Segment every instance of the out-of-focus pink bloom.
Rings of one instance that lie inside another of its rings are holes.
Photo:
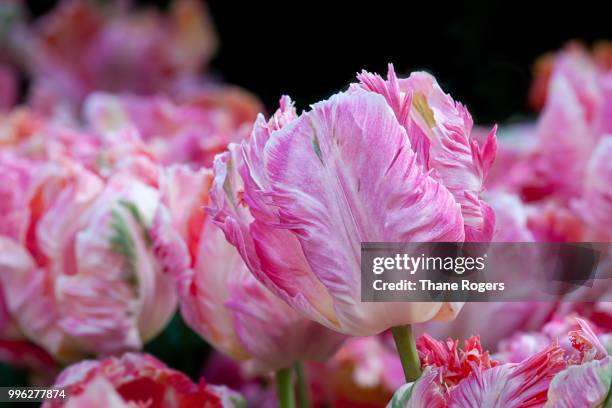
[[[539,57],[538,57],[533,65],[533,80],[532,80],[528,95],[528,101],[531,108],[537,111],[541,110],[544,106],[547,98],[548,88],[554,65],[554,54],[550,53],[547,53]]]
[[[216,93],[218,98],[224,98],[224,93],[234,93],[233,102],[215,104],[212,96],[209,104],[195,97],[190,97],[188,102],[176,103],[169,98],[161,96],[149,97],[130,95],[119,96],[110,94],[97,93],[88,97],[84,104],[85,115],[93,130],[105,137],[131,129],[136,129],[147,149],[164,164],[184,163],[211,167],[213,156],[225,150],[230,142],[239,140],[248,134],[249,125],[255,117],[259,105],[255,98],[239,90],[216,91],[212,88],[200,94]]]
[[[419,358],[423,367],[436,367],[440,376],[441,381],[448,386],[454,386],[466,378],[473,372],[489,369],[498,365],[497,361],[491,359],[488,351],[483,351],[478,337],[474,336],[465,340],[463,349],[458,349],[458,341],[449,338],[445,341],[439,341],[426,334],[417,339],[417,349],[419,354]]]
[[[612,134],[612,66],[606,74],[602,77],[601,82],[603,90],[604,96],[602,111],[602,118],[601,129],[602,133],[607,134]],[[612,56],[612,51],[609,52]],[[612,50],[612,46],[609,48]]]
[[[336,363],[340,365],[350,363],[354,365],[353,375],[355,382],[361,386],[366,387],[382,384],[387,388],[394,389],[401,385],[402,381],[402,367],[395,351],[385,343],[383,335],[379,336],[361,337],[352,339],[336,353],[331,363]]]
[[[249,360],[255,371],[266,372],[288,367],[297,361],[326,359],[338,348],[344,337],[322,326],[303,317],[268,290],[253,277],[236,249],[227,242],[223,233],[210,218],[198,219],[204,213],[201,205],[186,204],[181,200],[170,200],[170,207],[176,220],[176,228],[181,231],[192,253],[190,275],[179,277],[181,310],[187,324],[219,350],[239,360]],[[172,173],[173,182],[169,180],[169,185],[180,185],[175,181],[181,181],[183,190],[205,202],[210,184],[210,174],[203,171],[190,174],[187,168]],[[176,190],[173,197],[183,197]],[[233,150],[223,155],[236,154]]]
[[[38,163],[17,157],[9,153],[4,154],[0,151],[0,167],[2,170],[2,183],[0,183],[0,235],[9,237],[17,241],[21,242],[25,241],[31,211],[29,204],[35,194],[38,187],[35,172],[41,167]]]
[[[383,405],[390,399],[394,391],[404,383],[405,379],[401,363],[393,346],[384,335],[365,337],[357,337],[349,339],[337,353],[326,362],[309,364],[309,376],[316,406],[353,407],[375,407]]]
[[[609,72],[601,69],[581,47],[574,46],[566,49],[554,56],[550,71],[550,80],[545,81],[547,89],[546,101],[532,137],[535,143],[525,152],[516,158],[516,162],[505,166],[509,187],[515,189],[526,201],[537,201],[553,197],[565,206],[569,200],[580,196],[583,188],[586,166],[599,140],[610,128],[609,110],[612,105],[612,90]],[[500,151],[504,151],[504,146],[507,142],[502,138]]]
[[[579,365],[571,366],[555,376],[550,385],[548,392],[548,399],[544,408],[567,408],[580,407],[591,408],[604,407],[609,398],[612,387],[612,356],[607,356],[600,360],[596,360]]]
[[[537,129],[539,144],[538,151],[542,153],[534,157],[536,173],[543,178],[551,190],[563,196],[578,195],[585,166],[597,140],[597,122],[602,99],[595,71],[589,60],[582,56],[566,55],[560,62],[559,68],[554,72],[550,85],[550,96],[539,120]]]
[[[546,200],[530,207],[528,218],[528,226],[534,236],[536,241],[541,242],[578,242],[587,240],[589,232],[588,227],[580,216],[558,200]]]
[[[90,170],[100,173],[99,168],[111,164],[106,162],[110,145],[106,147],[104,140],[85,130],[79,129],[72,123],[64,123],[44,116],[27,108],[20,108],[13,111],[4,118],[0,118],[0,146],[4,152],[10,152],[15,155],[37,162],[45,162],[51,160],[59,161],[67,159],[73,160],[78,162]],[[134,150],[134,142],[129,140],[128,134],[121,147],[123,152],[128,152],[127,145]]]
[[[496,190],[511,193],[520,193],[522,185],[525,181],[525,179],[531,177],[532,170],[529,162],[527,158],[535,149],[538,142],[534,124],[519,124],[517,125],[500,127],[497,132],[497,147],[495,160],[487,176],[485,183],[485,192],[488,193],[492,190]],[[485,130],[480,128],[476,128],[475,133],[482,141]]]
[[[563,317],[556,315],[538,331],[518,332],[511,337],[500,342],[495,358],[503,362],[517,363],[523,360],[529,356],[544,349],[552,342],[558,343],[565,353],[566,359],[570,364],[578,364],[606,356],[607,352],[601,341],[605,332],[574,314]]]
[[[256,122],[250,139],[240,146],[244,163],[227,155],[215,161],[215,181],[210,212],[231,243],[237,247],[250,270],[259,280],[299,311],[334,330],[355,335],[373,335],[393,326],[436,319],[450,319],[457,313],[461,304],[439,303],[413,303],[402,306],[360,302],[360,242],[375,241],[462,241],[480,236],[484,240],[493,233],[493,215],[490,207],[478,199],[482,179],[494,156],[494,133],[482,150],[469,140],[470,121],[466,110],[442,93],[430,77],[422,73],[413,77],[415,92],[401,93],[392,70],[388,82],[380,80],[382,88],[395,90],[391,96],[365,83],[366,73],[361,76],[363,83],[318,104],[298,118],[288,98],[281,99],[281,108],[268,123],[260,116]],[[420,122],[427,120],[428,134],[408,119],[413,103]],[[457,149],[458,155],[439,157],[445,149]],[[241,178],[244,190],[234,185]],[[240,173],[240,178],[232,176],[234,168]]]
[[[517,332],[507,339],[502,340],[498,347],[498,351],[493,357],[503,362],[512,363],[517,363],[522,361],[534,354],[546,348],[551,343],[551,338],[547,334],[538,332]]]
[[[47,408],[69,407],[74,408],[133,408],[145,406],[152,408],[175,408],[206,407],[215,408],[238,407],[243,403],[240,395],[224,387],[207,385],[203,378],[196,384],[184,374],[168,367],[150,355],[129,353],[119,357],[110,357],[99,361],[87,360],[66,368],[55,381],[54,388],[64,389],[67,396],[65,400],[59,399],[45,402],[42,407]]]
[[[46,377],[55,375],[56,364],[53,358],[43,349],[25,338],[11,316],[5,301],[3,291],[0,289],[0,362],[25,369],[39,378],[33,378],[34,382],[48,383],[49,379]]]
[[[607,135],[600,140],[597,147],[591,157],[587,168],[583,194],[577,206],[576,210],[580,216],[590,226],[594,236],[590,238],[594,240],[608,241],[612,240],[612,189],[610,185],[610,180],[612,180],[612,135]]]
[[[192,82],[216,50],[216,37],[210,20],[202,3],[194,0],[178,0],[173,2],[168,15],[164,16],[153,10],[131,12],[118,2],[102,6],[81,0],[64,0],[48,15],[41,18],[31,30],[24,30],[16,36],[13,45],[34,79],[32,102],[40,111],[52,111],[55,105],[66,103],[73,106],[81,102],[89,92],[100,90],[152,94],[158,92],[170,92],[187,80]],[[166,46],[158,47],[163,42]]]
[[[532,233],[529,229],[528,224],[529,210],[520,199],[517,195],[497,191],[485,194],[485,197],[495,211],[496,217],[496,226],[493,238],[493,242],[533,242],[534,238]]]
[[[106,181],[72,161],[48,161],[39,168],[32,167],[33,174],[38,175],[34,184],[13,185],[26,191],[14,204],[24,206],[22,225],[14,231],[20,232],[0,236],[0,277],[8,309],[15,322],[28,339],[43,347],[59,360],[70,360],[84,353],[108,353],[139,348],[163,328],[175,310],[177,300],[171,275],[182,273],[171,268],[178,267],[168,261],[166,253],[169,246],[184,245],[177,234],[173,237],[164,232],[172,227],[155,182],[155,174],[145,174],[153,169],[133,164],[120,169]],[[165,240],[157,239],[163,235]]]
[[[12,69],[1,64],[0,65],[0,113],[9,110],[13,106],[17,99],[18,93],[18,87],[16,75]]]
[[[554,376],[565,368],[566,364],[563,359],[563,351],[558,345],[554,344],[544,350],[517,364],[505,364],[483,370],[476,370],[469,376],[455,387],[450,389],[447,396],[449,407],[502,407],[506,408],[530,406],[540,406],[544,404],[547,398],[547,393],[549,385]]]
[[[486,349],[495,350],[499,342],[511,336],[518,331],[539,330],[543,324],[549,321],[556,308],[555,304],[543,302],[503,302],[471,303],[467,302],[464,306],[457,318],[447,324],[440,322],[429,322],[419,331],[428,333],[436,337],[466,338],[475,333],[479,333],[482,344]],[[495,318],[501,315],[505,318],[496,323],[496,330],[487,330],[487,322],[495,321]]]
[[[593,45],[591,52],[581,43],[573,41],[567,44],[560,53],[548,53],[543,55],[536,60],[533,70],[533,79],[529,93],[529,103],[532,108],[539,111],[544,107],[547,101],[548,97],[549,86],[553,72],[557,69],[564,54],[582,55],[586,58],[591,58],[595,64],[598,71],[604,73],[612,71],[612,43],[607,40],[601,40]]]

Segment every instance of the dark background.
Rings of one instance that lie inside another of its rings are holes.
[[[589,44],[598,39],[612,38],[609,9],[603,1],[559,2],[547,4],[536,1],[516,1],[498,2],[482,0],[443,3],[438,1],[379,1],[342,3],[333,1],[277,2],[211,0],[208,4],[220,38],[221,47],[212,63],[213,70],[226,81],[243,86],[261,97],[269,110],[275,109],[279,96],[289,94],[301,109],[346,87],[362,68],[386,75],[387,62],[393,62],[398,73],[404,74],[422,68],[435,75],[445,90],[467,105],[478,123],[504,122],[529,113],[526,101],[532,63],[542,53],[556,50],[572,39],[580,39]],[[53,7],[54,1],[28,0],[29,7],[36,16]],[[166,8],[169,0],[146,1],[141,0],[134,3]]]

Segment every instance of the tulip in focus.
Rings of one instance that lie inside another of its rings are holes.
[[[359,75],[361,83],[316,105],[298,117],[288,97],[281,99],[281,108],[267,124],[262,116],[258,117],[250,139],[239,147],[244,162],[219,158],[215,163],[215,192],[210,213],[242,256],[250,270],[261,282],[298,311],[334,330],[351,335],[375,335],[389,328],[435,319],[448,320],[455,316],[462,305],[447,302],[396,304],[360,302],[360,242],[489,241],[493,232],[494,215],[491,209],[479,196],[483,181],[495,155],[495,128],[481,148],[470,136],[472,122],[467,110],[444,93],[431,76],[419,72],[400,82],[390,66],[388,80],[366,73]],[[393,333],[405,343],[397,348],[416,366],[414,344],[408,329],[397,330]],[[244,188],[237,187],[235,172],[239,172]],[[418,377],[418,367],[407,376]]]
[[[516,362],[500,362],[489,358],[488,353],[481,350],[477,337],[466,341],[464,350],[457,350],[457,342],[450,340],[442,342],[426,336],[419,339],[419,353],[424,369],[424,375],[415,382],[409,383],[399,388],[388,406],[392,408],[447,407],[489,407],[493,408],[522,407],[574,407],[597,408],[606,407],[612,380],[611,359],[589,323],[576,317],[577,328],[568,332],[566,328],[567,321],[555,328],[564,331],[567,336],[558,336],[538,351],[526,350],[526,357]],[[568,348],[559,342],[563,337],[569,339]],[[528,347],[528,342],[516,343]]]
[[[421,378],[400,388],[389,403],[388,408],[413,408],[438,407],[442,408],[483,407],[499,408],[533,406],[541,406],[546,402],[548,386],[555,375],[564,369],[563,351],[556,345],[551,346],[517,364],[489,365],[469,364],[470,355],[468,353],[465,359],[466,375],[461,375],[458,382],[444,383],[445,375],[452,366],[452,359],[441,365],[427,365]],[[444,347],[441,341],[438,347]]]
[[[479,234],[486,238],[493,222],[491,209],[474,195],[492,160],[494,141],[493,134],[482,151],[469,138],[470,124],[465,110],[440,91],[433,79],[415,73],[414,81],[402,82],[403,92],[391,70],[388,86],[397,93],[391,95],[394,105],[378,93],[357,87],[314,105],[312,110],[297,117],[287,97],[281,101],[281,108],[267,124],[260,115],[255,125],[251,138],[240,146],[245,163],[230,160],[216,161],[215,189],[224,193],[212,197],[214,206],[211,213],[241,254],[256,277],[295,308],[332,329],[354,335],[374,335],[390,327],[435,319],[450,319],[459,311],[460,305],[444,303],[370,304],[360,302],[360,241],[395,242],[461,241]],[[458,159],[436,157],[436,146],[428,146],[430,137],[440,143],[461,143],[456,149],[469,149]],[[409,116],[411,112],[431,129],[437,130],[435,119],[444,130],[428,136],[411,130]],[[420,88],[431,92],[432,104],[444,96],[444,110],[434,112]],[[236,188],[231,177],[235,168],[244,183],[244,191]]]

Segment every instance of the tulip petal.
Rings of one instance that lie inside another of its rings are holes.
[[[545,406],[547,408],[565,408],[582,407],[589,408],[608,407],[611,402],[612,388],[612,357],[608,356],[605,359],[592,361],[584,364],[570,367],[556,375],[551,382],[548,392],[548,400]]]
[[[310,266],[335,300],[336,313],[343,313],[360,302],[360,242],[385,242],[462,241],[464,237],[463,224],[459,205],[445,187],[420,170],[405,133],[381,96],[360,90],[336,95],[329,100],[315,105],[311,111],[273,134],[265,149],[265,172],[270,185],[269,199],[278,210],[279,221],[275,228],[291,230],[297,237]],[[380,321],[381,327],[374,330],[381,331],[390,325],[405,323],[394,321],[400,314],[388,315],[388,321]],[[361,316],[348,314],[345,318],[352,320],[351,329],[359,330]],[[363,331],[373,329],[361,327]]]
[[[438,371],[431,369],[427,369],[417,381],[406,384],[396,391],[392,399],[389,403],[386,408],[443,408],[447,406],[446,404],[442,386],[438,381]]]
[[[583,195],[579,202],[575,205],[575,209],[586,222],[596,231],[601,235],[600,240],[605,241],[612,239],[612,233],[609,232],[612,228],[612,193],[610,189],[610,180],[612,180],[612,149],[612,135],[607,135],[602,137],[592,154],[587,167]]]
[[[505,364],[481,371],[475,371],[448,392],[448,406],[452,408],[475,407],[500,408],[516,408],[528,406],[539,406],[546,401],[546,393],[551,380],[558,373],[566,367],[563,358],[563,351],[558,345],[554,344],[518,364]]]
[[[471,116],[465,107],[443,92],[432,75],[422,72],[413,73],[408,79],[399,80],[396,76],[392,65],[389,65],[388,78],[385,82],[380,76],[364,72],[357,76],[364,89],[383,95],[389,105],[394,111],[399,122],[405,129],[413,149],[417,156],[417,162],[426,170],[432,170],[432,177],[444,184],[454,196],[457,202],[461,205],[466,231],[466,241],[488,241],[492,238],[494,223],[494,214],[487,204],[479,198],[485,178],[494,160],[496,151],[496,126],[489,132],[482,147],[471,137],[473,124]]]
[[[203,226],[202,235],[197,254],[198,261],[194,266],[193,275],[186,290],[181,292],[181,313],[187,324],[216,348],[226,354],[236,359],[244,360],[249,356],[238,340],[233,329],[232,314],[224,305],[225,301],[229,296],[229,285],[233,282],[244,280],[250,273],[235,248],[226,241],[223,231],[208,219]]]
[[[313,361],[323,361],[331,356],[341,344],[345,337],[303,317],[277,297],[252,277],[249,279],[231,288],[231,296],[226,304],[234,313],[234,328],[241,343],[257,363],[256,369],[265,372],[287,367],[296,362],[304,360]]]
[[[43,347],[52,354],[60,353],[62,347],[63,335],[56,323],[59,314],[53,291],[48,288],[47,282],[49,278],[47,270],[38,268],[35,262],[26,249],[12,240],[4,237],[0,237],[0,277],[8,310],[15,320],[23,334],[37,344]]]
[[[253,191],[243,193],[244,185],[238,173],[243,164],[242,158],[243,146],[229,145],[229,152],[219,155],[215,160],[215,179],[211,192],[211,205],[208,210],[218,226],[225,232],[227,240],[236,247],[250,270],[255,276],[275,291],[277,295],[291,304],[296,305],[314,320],[321,322],[327,322],[331,325],[337,324],[329,295],[322,284],[312,272],[304,257],[298,241],[289,231],[276,229],[267,224],[253,219],[250,211],[259,215],[263,215],[264,219],[277,219],[277,215],[266,208],[267,204],[262,201],[261,205],[255,204],[252,209],[244,206],[246,200],[260,200],[261,193]],[[253,137],[247,149],[251,149],[251,155],[262,154],[257,152],[257,137]],[[251,186],[255,186],[255,179],[244,177]],[[267,138],[267,125],[260,136]],[[292,272],[289,276],[286,271]]]

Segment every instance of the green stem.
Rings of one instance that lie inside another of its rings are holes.
[[[308,384],[304,364],[300,361],[296,362],[294,367],[295,369],[297,384],[297,397],[299,404],[299,408],[310,408],[310,398]]]
[[[420,363],[412,330],[410,325],[406,325],[404,326],[398,326],[391,329],[399,356],[401,361],[405,376],[407,382],[412,382],[419,378],[421,374]]]
[[[277,395],[279,402],[280,408],[295,408],[295,401],[293,385],[292,381],[291,368],[284,368],[276,371],[277,391]]]

